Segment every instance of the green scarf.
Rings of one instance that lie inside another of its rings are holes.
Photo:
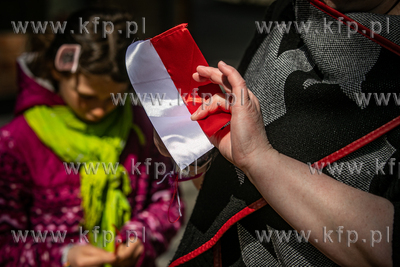
[[[84,226],[89,232],[89,239],[91,243],[108,251],[114,251],[114,242],[104,244],[103,231],[110,231],[115,235],[114,225],[119,229],[131,216],[131,207],[126,197],[131,191],[131,186],[127,171],[122,165],[118,165],[119,157],[125,145],[130,129],[133,128],[139,136],[139,140],[143,140],[143,135],[136,125],[132,126],[133,117],[130,104],[123,107],[119,107],[98,123],[88,124],[77,118],[71,109],[66,106],[36,106],[28,110],[24,114],[26,120],[42,142],[67,164],[74,163],[76,167],[80,163],[79,171],[81,179],[81,195],[85,221]],[[100,226],[100,232],[95,240],[92,230],[94,226]],[[106,238],[110,241],[111,237],[109,233]],[[114,169],[108,168],[110,165]]]

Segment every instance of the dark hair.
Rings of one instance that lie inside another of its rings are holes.
[[[70,15],[66,22],[67,24],[63,33],[57,33],[47,49],[37,54],[36,59],[30,65],[32,72],[37,76],[50,80],[55,83],[54,79],[51,74],[52,70],[55,70],[54,61],[58,49],[64,44],[77,44],[81,45],[81,51],[77,73],[86,73],[96,75],[108,75],[116,82],[129,82],[125,64],[125,57],[126,49],[132,41],[132,37],[127,37],[126,30],[127,21],[132,21],[132,17],[128,14],[113,8],[101,8],[97,7],[83,9]],[[111,22],[114,28],[112,33],[104,36],[103,27],[103,22]],[[97,26],[93,23],[94,17],[99,17]],[[67,76],[72,74],[67,72],[59,72],[63,75]],[[83,27],[86,21],[90,23]]]

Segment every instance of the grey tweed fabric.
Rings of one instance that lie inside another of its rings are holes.
[[[308,0],[277,0],[266,13],[266,23],[273,21],[269,32],[257,33],[246,52],[239,69],[246,81],[247,87],[259,98],[266,133],[272,146],[281,153],[309,165],[335,152],[400,115],[400,74],[400,57],[367,38],[357,33],[348,34],[347,26],[339,24],[335,19],[312,6]],[[210,249],[217,240],[221,245],[222,266],[338,266],[324,255],[307,240],[307,231],[303,239],[271,206],[266,205],[252,213],[239,218],[248,207],[259,201],[263,197],[242,171],[231,164],[222,155],[218,155],[206,175],[192,214],[174,260],[184,260],[183,266],[213,266],[213,254]],[[322,173],[347,185],[388,199],[395,208],[393,229],[393,252],[400,248],[400,126],[349,155],[323,168]],[[400,16],[389,16],[366,13],[345,14],[368,27],[381,24],[381,35],[400,46]],[[382,104],[374,95],[390,96],[388,104]],[[393,253],[393,266],[400,265],[400,254]],[[360,101],[361,94],[371,95],[370,102]],[[300,31],[294,26],[305,25]],[[316,175],[320,172],[310,168]],[[286,29],[280,25],[286,22]],[[227,230],[222,235],[221,229]]]
[[[295,5],[296,18],[298,23],[304,22],[310,25],[309,31],[300,34],[305,44],[299,48],[279,53],[280,46],[285,34],[276,27],[267,36],[256,52],[244,76],[247,85],[260,101],[264,122],[266,126],[285,115],[286,111],[285,98],[285,82],[291,74],[296,71],[310,72],[316,65],[322,73],[323,79],[308,79],[303,83],[304,91],[316,84],[332,84],[339,85],[344,94],[350,99],[357,103],[356,93],[362,93],[362,84],[366,79],[366,75],[374,66],[378,59],[382,47],[359,34],[348,35],[347,26],[338,24],[336,20],[310,5],[308,1],[298,0]],[[260,242],[238,223],[238,234],[240,242],[243,260],[246,266],[337,266],[309,243],[299,243],[293,234],[289,241],[277,239],[276,230],[267,225],[267,230],[273,232],[271,238],[277,258],[275,258],[262,246]],[[396,150],[385,138],[381,138],[368,146],[341,160],[335,165],[329,166],[326,170],[332,177],[346,184],[365,191],[369,191],[370,185],[376,171],[376,162],[385,162],[393,155]],[[373,22],[380,22],[386,30],[387,16],[372,14],[347,14],[352,18],[365,25],[369,25]],[[385,31],[381,32],[382,35],[400,44],[400,18],[391,18],[391,30],[389,34]],[[239,179],[243,184],[244,174],[236,167]],[[324,28],[329,22],[333,21],[328,31]],[[365,105],[359,105],[360,109],[365,109]]]

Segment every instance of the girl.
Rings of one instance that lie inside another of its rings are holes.
[[[127,92],[129,82],[124,63],[125,51],[130,42],[126,35],[126,26],[131,17],[112,9],[91,8],[77,12],[70,16],[63,33],[56,35],[48,48],[42,53],[24,54],[18,61],[20,91],[15,108],[16,119],[0,129],[0,264],[7,266],[99,266],[106,264],[117,266],[154,266],[156,257],[165,251],[171,239],[181,225],[182,218],[173,224],[168,221],[168,211],[174,212],[171,216],[178,217],[177,208],[169,206],[173,192],[167,183],[157,184],[155,173],[162,173],[170,170],[169,161],[158,153],[153,143],[152,127],[141,107],[131,107],[130,103],[123,106],[114,105],[110,95]],[[102,31],[106,24],[107,34]]]

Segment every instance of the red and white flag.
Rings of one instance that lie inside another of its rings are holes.
[[[181,24],[153,38],[143,41],[137,41],[130,45],[126,54],[126,66],[131,83],[155,129],[161,138],[174,160],[181,169],[186,167],[214,147],[207,139],[230,122],[231,115],[223,112],[210,116],[203,120],[197,121],[191,121],[190,116],[202,105],[207,105],[210,101],[209,96],[222,92],[219,86],[210,82],[197,83],[192,77],[198,65],[209,66],[186,27],[188,24]]]

